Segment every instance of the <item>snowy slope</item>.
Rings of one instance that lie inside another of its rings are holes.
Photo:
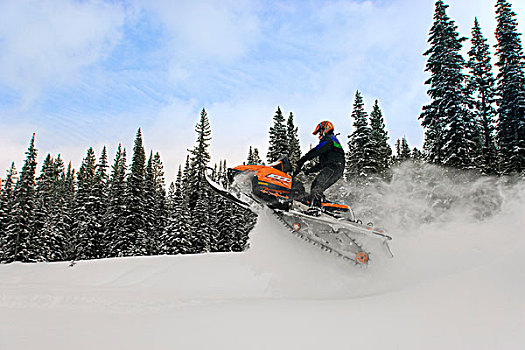
[[[347,349],[365,345],[369,349],[524,349],[525,344],[525,192],[522,187],[516,187],[506,195],[498,214],[482,222],[458,214],[447,221],[412,224],[391,222],[390,233],[395,237],[391,247],[396,257],[392,260],[376,258],[370,267],[362,269],[341,261],[294,237],[267,213],[263,213],[251,235],[251,248],[245,253],[114,259],[79,262],[71,268],[68,263],[38,264],[13,264],[0,266],[0,349],[315,349],[334,348]],[[397,214],[415,204],[413,199],[401,208],[402,198],[396,199]],[[422,209],[410,208],[414,216]]]

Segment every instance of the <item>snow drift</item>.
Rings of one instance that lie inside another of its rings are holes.
[[[525,344],[525,273],[523,268],[525,261],[525,185],[491,178],[473,180],[465,173],[449,174],[439,168],[406,164],[396,170],[392,181],[363,189],[349,187],[358,216],[369,218],[387,229],[394,238],[391,244],[395,259],[375,258],[368,268],[360,268],[338,259],[294,237],[268,213],[262,213],[250,237],[251,248],[246,253],[234,253],[114,259],[78,262],[70,268],[69,263],[12,264],[0,266],[0,349],[68,349],[116,348],[137,349],[207,348],[232,349],[311,349],[364,346],[368,348],[439,349],[446,347],[467,349],[522,348]]]

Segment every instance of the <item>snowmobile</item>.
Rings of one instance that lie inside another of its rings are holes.
[[[387,256],[394,257],[387,243],[392,239],[384,230],[376,228],[371,224],[364,225],[361,221],[356,219],[350,206],[346,204],[330,201],[324,198],[322,202],[322,208],[320,216],[311,216],[307,210],[310,206],[310,196],[305,190],[304,184],[290,175],[292,168],[288,159],[284,157],[269,166],[259,165],[242,165],[227,169],[227,178],[222,185],[212,180],[212,175],[206,172],[206,179],[211,188],[227,199],[246,209],[258,214],[261,208],[268,207],[277,218],[281,222],[298,237],[322,249],[361,266],[369,264],[371,251],[381,250],[385,252]]]

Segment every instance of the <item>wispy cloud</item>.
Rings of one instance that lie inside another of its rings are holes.
[[[43,1],[33,0],[23,0],[19,1],[4,1],[0,3],[0,79],[20,93],[23,106],[29,106],[38,98],[43,89],[59,85],[71,85],[77,81],[80,69],[96,62],[109,53],[120,39],[124,15],[120,6],[101,2],[81,2],[62,0]]]

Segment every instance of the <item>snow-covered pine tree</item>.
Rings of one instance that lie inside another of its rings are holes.
[[[71,162],[69,162],[67,170],[65,174],[64,181],[64,187],[65,185],[64,191],[65,191],[64,195],[70,203],[72,203],[74,199],[76,186],[76,175],[75,171],[72,167]]]
[[[212,252],[242,251],[246,246],[248,238],[248,233],[252,229],[256,219],[255,215],[249,211],[241,208],[211,191],[210,201],[210,209],[208,219],[211,223],[213,230],[211,233],[213,238],[211,248]],[[227,170],[226,159],[219,166],[215,181],[227,188]],[[258,152],[256,160],[261,161],[258,157]]]
[[[398,139],[397,138],[395,146],[396,150],[396,154],[393,158],[393,161],[397,164],[399,164],[406,161],[411,159],[412,157],[411,151],[405,136],[404,138]]]
[[[467,63],[470,73],[468,80],[468,89],[473,101],[473,109],[474,117],[480,125],[482,147],[479,167],[485,174],[493,174],[497,172],[497,152],[495,142],[495,135],[496,111],[494,107],[495,101],[495,79],[493,75],[489,47],[487,40],[483,37],[478,20],[475,17],[474,26],[472,29],[471,48],[468,53],[469,59]]]
[[[93,194],[93,190],[95,183],[96,161],[94,150],[90,147],[87,151],[85,158],[83,160],[77,176],[77,189],[73,207],[73,218],[72,233],[75,242],[74,255],[74,259],[92,259],[96,257],[97,235],[97,231],[96,208],[97,204]]]
[[[53,166],[54,160],[49,153],[43,162],[40,174],[35,180],[35,205],[33,213],[33,224],[34,226],[33,241],[38,248],[38,252],[35,252],[38,261],[44,260],[42,256],[43,251],[47,251],[49,249],[43,236],[47,236],[47,232],[42,232],[46,220],[51,209],[52,204],[55,199],[56,192],[54,187],[58,184],[53,173]]]
[[[257,148],[253,148],[250,145],[249,150],[247,162],[246,164],[251,165],[262,165],[263,163],[259,155],[259,152]]]
[[[36,179],[35,202],[34,221],[36,234],[40,235],[40,231],[44,225],[45,220],[48,215],[55,200],[56,192],[56,188],[58,181],[58,175],[54,170],[54,160],[49,153],[43,162],[40,174]]]
[[[108,197],[109,195],[108,190],[109,182],[107,152],[106,147],[104,146],[98,162],[95,167],[95,173],[93,187],[91,196],[93,199],[93,214],[95,229],[92,246],[92,257],[97,259],[106,257],[108,254],[107,247],[105,243],[105,215],[107,211],[108,203]]]
[[[0,192],[0,263],[6,262],[8,257],[7,248],[7,235],[12,209],[13,211],[14,199],[14,190],[17,179],[17,173],[14,161],[7,172],[6,179],[2,181],[2,186]]]
[[[108,193],[108,206],[104,217],[105,227],[104,240],[108,249],[107,256],[112,257],[123,256],[121,250],[123,247],[122,240],[125,236],[126,208],[126,174],[127,170],[126,163],[126,150],[119,144],[114,160],[109,180]]]
[[[500,70],[497,77],[498,113],[499,117],[497,127],[497,144],[499,149],[500,169],[504,174],[518,173],[525,174],[525,87],[524,58],[520,35],[517,31],[517,25],[516,14],[512,11],[510,3],[505,0],[498,0],[496,6],[497,22],[496,33],[497,44],[495,45],[498,58],[496,65]]]
[[[155,194],[155,201],[156,217],[155,228],[157,236],[157,240],[156,244],[159,249],[160,247],[160,242],[157,241],[166,224],[167,219],[166,206],[167,208],[166,200],[165,177],[164,170],[164,166],[160,156],[159,152],[156,152],[153,158],[153,174]]]
[[[192,243],[193,253],[202,253],[211,252],[214,245],[215,231],[214,223],[210,217],[211,215],[211,211],[215,209],[213,205],[212,206],[211,196],[208,190],[201,186],[201,191],[197,198],[195,205],[192,211],[191,224],[191,232],[189,232],[189,239]]]
[[[184,193],[183,176],[182,168],[179,166],[176,182],[174,186],[170,186],[170,191],[168,197],[168,208],[167,223],[163,231],[162,239],[162,252],[166,254],[184,254],[193,252],[192,242],[188,239],[189,235],[188,233],[191,229],[188,224],[189,222],[189,214],[187,205],[187,201],[183,197]]]
[[[133,152],[132,161],[130,172],[127,177],[126,196],[126,208],[125,223],[123,229],[122,234],[118,239],[118,248],[120,256],[133,256],[148,255],[148,242],[146,222],[144,215],[146,211],[145,185],[146,177],[146,157],[143,142],[141,129],[139,128],[136,135]]]
[[[252,147],[250,144],[249,149],[248,155],[246,163],[248,165],[252,165],[254,164],[253,157],[253,152]]]
[[[258,148],[254,148],[253,151],[253,159],[255,164],[260,165],[265,165],[265,164],[260,157]]]
[[[274,162],[282,156],[288,155],[289,152],[288,147],[287,128],[285,123],[285,119],[283,115],[279,106],[273,117],[273,124],[270,128],[269,133],[269,146],[267,156],[267,161],[270,163]]]
[[[55,160],[49,154],[45,159],[39,176],[36,180],[35,230],[35,240],[38,251],[38,260],[45,261],[61,261],[67,259],[68,255],[67,247],[67,243],[70,239],[69,234],[69,226],[67,223],[68,216],[64,205],[65,201],[64,194],[64,164],[59,155]]]
[[[222,198],[218,198],[221,209],[218,213],[216,225],[217,229],[220,233],[217,243],[217,251],[226,252],[239,252],[245,250],[248,244],[249,233],[255,224],[257,216],[249,211],[241,208],[234,204]]]
[[[378,100],[375,101],[372,112],[370,114],[370,120],[371,132],[370,136],[374,155],[376,168],[374,172],[378,174],[384,173],[390,166],[390,162],[392,154],[392,150],[388,142],[389,137],[385,127],[383,115],[381,110],[378,104]]]
[[[211,138],[211,129],[207,113],[203,108],[200,115],[199,121],[196,125],[195,130],[197,134],[196,144],[193,149],[189,150],[190,154],[189,182],[189,203],[190,209],[194,208],[199,197],[207,188],[204,183],[205,180],[204,175],[210,159],[210,155],[208,151],[209,145]]]
[[[144,194],[145,202],[144,210],[143,214],[145,223],[146,237],[148,241],[146,245],[146,255],[154,255],[153,250],[155,246],[155,238],[156,234],[154,224],[155,226],[155,190],[153,170],[153,154],[151,150],[150,153],[145,170],[145,190]]]
[[[162,233],[160,237],[161,246],[160,253],[169,255],[170,254],[174,254],[171,244],[170,239],[172,236],[172,226],[179,220],[175,213],[175,196],[176,190],[175,183],[171,182],[168,188],[166,199],[166,224]],[[179,179],[179,175],[182,179],[182,169],[180,165],[177,177],[177,182]]]
[[[74,201],[76,194],[76,175],[75,171],[72,167],[71,162],[69,162],[67,169],[60,181],[63,191],[61,195],[61,205],[64,224],[64,229],[66,232],[64,236],[66,240],[65,245],[65,256],[64,260],[69,260],[74,259],[74,241],[71,237],[71,229],[74,219],[73,215]]]
[[[37,161],[37,150],[35,147],[35,134],[33,134],[20,175],[16,183],[14,191],[14,200],[5,239],[4,250],[7,262],[13,261],[32,262],[37,261],[38,257],[34,249],[34,217],[36,182],[35,178]]]
[[[184,168],[183,167],[182,180],[182,185],[183,197],[185,201],[189,208],[189,196],[190,188],[191,172],[190,161],[190,157],[191,156],[187,155]]]
[[[301,157],[301,151],[299,139],[298,134],[298,127],[295,126],[294,121],[294,116],[291,111],[287,120],[287,137],[288,147],[287,145],[289,159],[292,165],[293,169],[295,169],[297,162]]]
[[[166,196],[166,209],[168,213],[172,210],[173,210],[175,203],[175,194],[176,190],[175,183],[173,182],[172,181],[168,187],[168,190]],[[180,165],[179,166],[179,170],[177,176],[177,182],[179,179],[179,173],[181,178],[182,178],[182,169]]]
[[[166,224],[166,197],[163,165],[158,151],[154,156],[151,151],[146,170],[146,199],[148,204],[147,213],[148,239],[149,237],[150,243],[149,254],[157,254],[160,250],[160,236],[162,233]]]
[[[223,187],[227,188],[228,186],[228,170],[226,158],[223,162],[222,169],[222,173],[220,179],[219,177],[219,182]],[[254,156],[254,161],[260,161],[260,160],[257,149],[256,147],[253,154]]]
[[[346,172],[347,178],[357,178],[358,180],[362,180],[372,173],[374,172],[374,166],[371,161],[373,158],[373,151],[370,137],[371,131],[368,121],[368,116],[364,108],[363,99],[359,91],[356,91],[353,108],[351,116],[354,120],[354,131],[349,137],[348,146],[350,151],[347,153]]]
[[[207,206],[210,195],[208,187],[205,182],[205,178],[204,174],[208,165],[210,159],[210,155],[208,150],[211,137],[211,129],[206,110],[202,109],[199,120],[195,128],[197,135],[196,144],[193,149],[189,150],[191,155],[189,176],[189,205],[192,215],[192,226],[196,231],[189,232],[192,245],[196,250],[195,252],[209,251],[212,240],[211,233],[213,230],[208,219],[208,211],[211,209]]]
[[[460,53],[462,42],[467,38],[460,38],[455,23],[447,16],[446,11],[447,7],[442,0],[438,0],[435,5],[434,20],[429,39],[430,47],[423,55],[428,56],[426,71],[431,72],[431,77],[424,83],[431,86],[426,93],[433,99],[431,103],[423,107],[423,111],[419,118],[425,130],[425,137],[424,148],[428,162],[459,168],[471,168],[475,166],[480,154],[480,142],[478,125],[472,117],[468,107],[470,103],[467,89],[464,85],[465,77],[463,70],[465,63]]]
[[[422,161],[424,157],[422,152],[416,147],[415,146],[412,150],[411,155],[412,160],[418,162]]]

